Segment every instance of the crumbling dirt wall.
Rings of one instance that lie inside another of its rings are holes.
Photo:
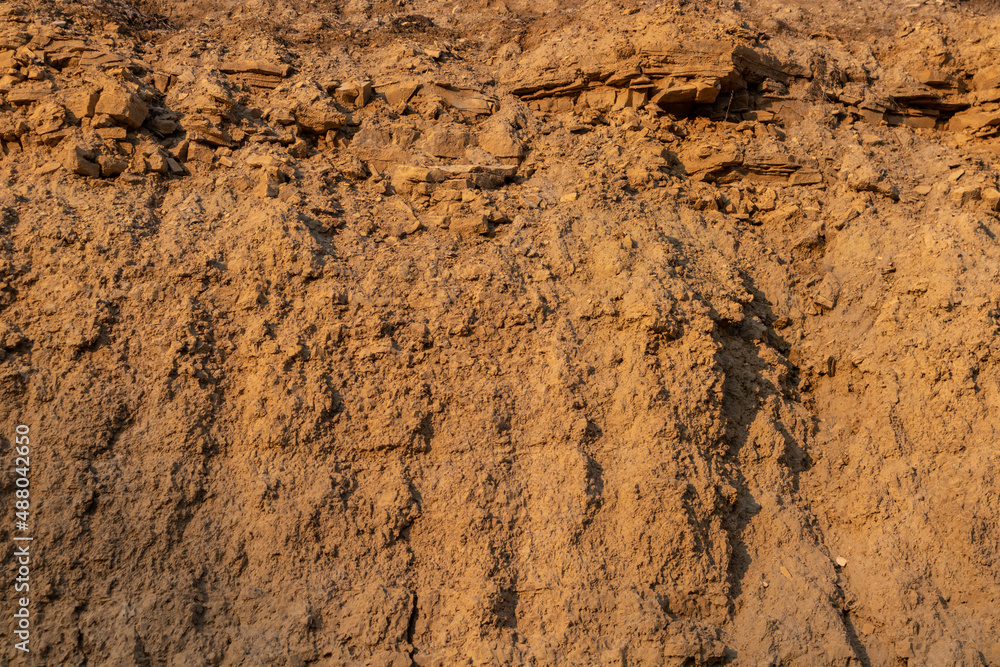
[[[997,565],[998,278],[1000,99],[995,12],[965,3],[697,3],[397,3],[348,3],[0,4],[0,455],[13,462],[16,424],[31,427],[32,654],[5,646],[1,664],[201,665],[708,664],[988,665],[1000,662]],[[2,542],[14,546],[15,473],[4,467]]]

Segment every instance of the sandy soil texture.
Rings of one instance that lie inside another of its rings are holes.
[[[30,654],[5,633],[0,665],[155,666],[747,665],[980,666],[1000,664],[1000,452],[996,425],[1000,396],[1000,6],[986,0],[831,1],[228,0],[24,0],[0,3],[0,548],[5,575],[3,616],[14,630],[19,596],[30,598]],[[16,553],[31,535],[30,590],[15,594]],[[30,429],[30,465],[18,464],[18,424]]]

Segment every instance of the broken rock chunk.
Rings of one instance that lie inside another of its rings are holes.
[[[411,190],[415,185],[425,183],[439,183],[447,179],[447,174],[439,168],[430,168],[411,165],[400,165],[395,170],[391,179],[393,187],[402,192]]]
[[[487,215],[481,214],[476,214],[458,218],[451,221],[450,229],[461,236],[488,235],[492,229]]]
[[[287,77],[291,72],[291,66],[283,63],[272,63],[256,60],[238,60],[222,63],[219,68],[222,72],[235,74],[252,73],[280,77]]]
[[[470,133],[466,127],[457,125],[440,125],[432,128],[425,136],[423,142],[423,149],[426,154],[437,157],[462,158],[470,141]]]
[[[990,187],[984,189],[981,196],[988,209],[992,211],[1000,211],[1000,190]]]
[[[263,198],[274,198],[278,196],[279,192],[279,185],[277,182],[267,179],[260,181],[257,186],[253,190],[253,194],[258,197]]]
[[[295,111],[296,122],[303,130],[317,134],[324,134],[329,131],[338,129],[344,126],[346,122],[346,116],[337,110],[329,100],[324,100],[297,107]]]
[[[282,79],[291,73],[291,66],[284,64],[253,60],[228,61],[219,66],[220,71],[229,74],[233,79],[254,87],[274,89],[281,85]]]
[[[42,101],[52,94],[54,87],[50,82],[27,85],[21,85],[7,93],[7,101],[13,105],[24,105]]]
[[[981,199],[981,188],[978,186],[966,186],[953,189],[949,196],[955,206],[962,207],[973,201]]]
[[[184,126],[188,133],[188,138],[193,141],[213,146],[224,146],[229,147],[234,145],[234,140],[228,131],[223,127],[215,124],[212,120],[205,116],[194,116],[188,119],[185,119]]]
[[[119,85],[109,85],[102,90],[95,109],[96,113],[107,114],[116,121],[134,129],[140,127],[148,115],[148,108],[136,94]]]
[[[58,171],[61,166],[58,162],[54,161],[49,161],[44,164],[35,171],[35,175],[48,175]]]
[[[173,133],[177,127],[177,123],[173,120],[167,117],[162,116],[158,116],[149,121],[149,127],[157,134],[161,136],[166,136]]]
[[[38,106],[31,115],[29,119],[32,127],[37,134],[45,134],[57,131],[61,128],[66,118],[66,113],[64,108],[60,105],[52,102],[48,102]]]
[[[127,136],[127,129],[120,127],[112,127],[110,128],[98,128],[94,131],[102,138],[108,140],[125,140]]]
[[[368,169],[364,162],[355,156],[350,154],[344,154],[335,165],[340,174],[346,178],[353,180],[363,180],[368,177],[369,173]]]
[[[96,155],[94,151],[84,148],[76,143],[68,147],[65,153],[63,163],[67,170],[76,174],[93,178],[99,177],[100,172],[100,167],[95,160]]]
[[[66,109],[77,123],[84,118],[92,118],[96,112],[96,108],[100,94],[97,90],[81,89],[68,95],[66,101]]]
[[[101,175],[106,178],[115,177],[123,173],[128,167],[128,162],[123,158],[116,156],[109,156],[101,155],[97,161],[100,167]]]
[[[420,81],[401,81],[377,86],[376,90],[378,94],[382,95],[390,106],[394,107],[401,103],[407,103],[421,87]]]
[[[507,121],[499,121],[486,128],[479,137],[478,141],[480,148],[498,158],[510,158],[519,159],[525,156],[525,146],[523,141],[519,138],[517,130]]]
[[[338,129],[344,126],[347,121],[345,114],[339,111],[334,102],[325,91],[314,85],[308,85],[297,88],[292,91],[292,99],[287,101],[284,107],[293,121],[304,131],[316,134],[324,134],[329,131]],[[280,123],[281,118],[273,118],[276,114],[272,111],[272,119]]]
[[[373,88],[369,82],[350,82],[342,85],[334,91],[334,95],[338,103],[345,107],[354,108],[361,108],[371,102],[374,96]]]
[[[166,157],[161,151],[154,151],[147,159],[150,171],[155,173],[164,174],[168,173],[169,169]]]

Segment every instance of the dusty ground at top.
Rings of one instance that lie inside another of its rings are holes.
[[[37,2],[0,2],[0,427],[3,565],[13,573],[15,424],[31,426],[31,654],[21,656],[6,633],[0,665],[861,665],[1000,665],[999,479],[996,416],[1000,407],[1000,185],[1000,13],[992,2],[554,2],[305,2]],[[14,613],[13,593],[5,587],[4,619]]]

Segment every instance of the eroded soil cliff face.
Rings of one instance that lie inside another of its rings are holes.
[[[997,412],[999,408],[1000,13],[988,3],[734,2],[185,2],[135,5],[99,0],[0,4],[0,450],[3,456],[4,567],[14,562],[14,426],[31,428],[32,652],[24,657],[6,641],[0,665],[1000,665]]]

